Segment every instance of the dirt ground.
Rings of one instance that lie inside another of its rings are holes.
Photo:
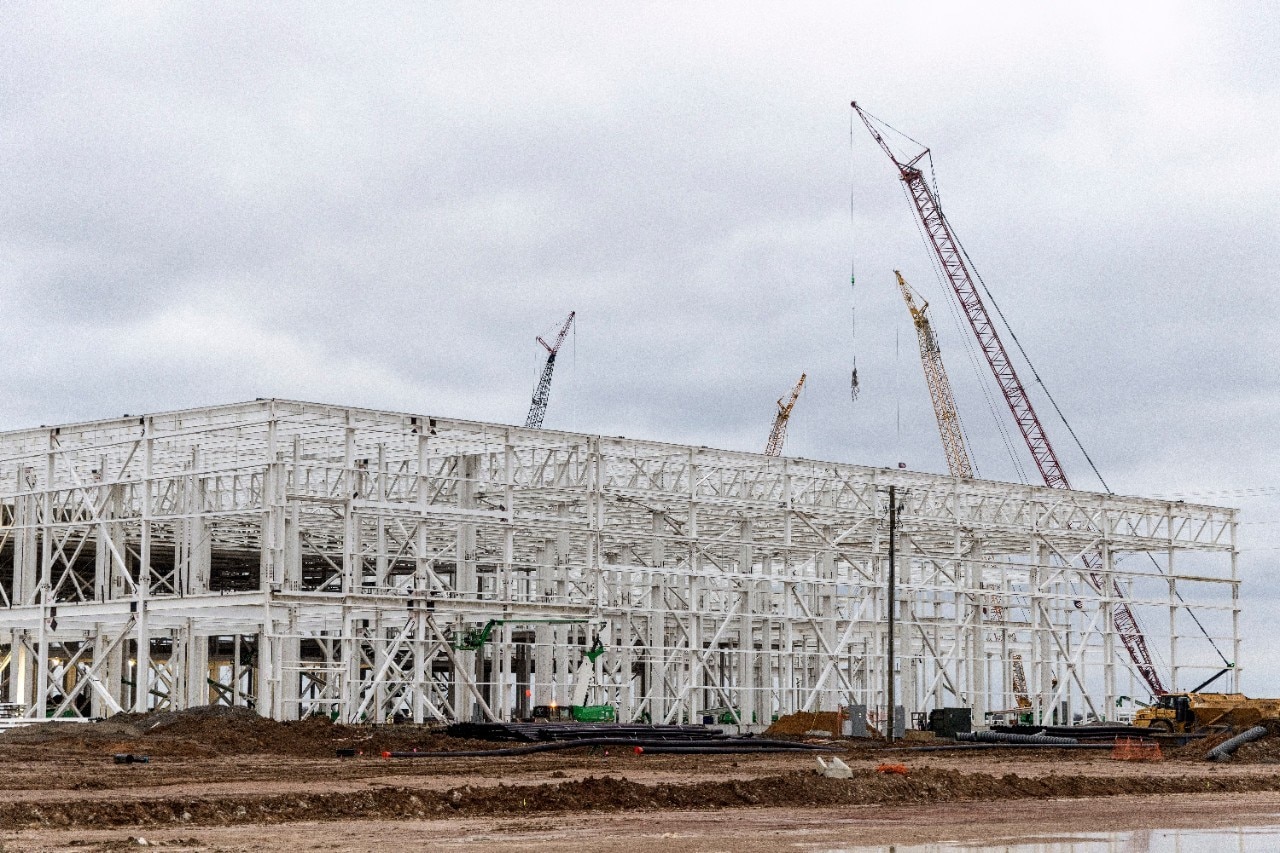
[[[114,850],[156,845],[175,850],[363,850],[389,843],[452,850],[550,850],[588,839],[596,850],[832,850],[859,845],[920,844],[948,840],[1016,838],[1034,834],[1192,826],[1280,825],[1280,735],[1245,746],[1229,764],[1206,762],[1204,743],[1167,752],[1162,762],[1114,761],[1106,751],[1012,750],[916,753],[866,744],[840,744],[853,779],[820,778],[812,755],[638,755],[626,750],[584,750],[513,757],[383,759],[382,750],[452,751],[497,746],[446,738],[442,733],[412,726],[344,727],[317,720],[282,724],[227,709],[204,709],[179,714],[120,717],[92,725],[44,724],[0,735],[0,850]],[[117,764],[115,753],[146,754],[148,763]],[[907,775],[877,771],[882,763],[903,763]],[[355,757],[337,758],[335,749],[356,750]]]

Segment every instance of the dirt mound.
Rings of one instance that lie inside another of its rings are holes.
[[[351,726],[335,724],[323,717],[312,717],[300,721],[280,722],[262,717],[248,709],[211,705],[180,711],[153,712],[146,714],[121,714],[94,723],[42,723],[10,730],[0,736],[0,745],[36,745],[73,752],[102,753],[131,752],[162,756],[200,758],[228,755],[268,753],[302,757],[333,757],[337,749],[351,749],[368,754],[386,750],[455,751],[461,749],[490,748],[494,745],[443,737],[439,730],[428,726]]]
[[[1280,763],[1280,721],[1274,720],[1269,720],[1259,723],[1268,729],[1268,734],[1258,740],[1243,745],[1236,750],[1232,757],[1233,761],[1244,763],[1252,763],[1267,764]]]
[[[212,721],[224,721],[232,723],[247,724],[263,719],[254,711],[248,708],[219,705],[208,705],[177,711],[156,711],[140,715],[118,715],[110,719],[133,718],[141,728],[148,730],[171,728],[180,730],[184,727],[196,726]]]
[[[594,778],[525,786],[463,786],[442,791],[390,786],[338,793],[297,792],[286,795],[173,797],[105,801],[66,799],[0,803],[0,828],[93,826],[97,827],[194,824],[277,823],[302,820],[468,817],[587,811],[658,810],[666,809],[703,810],[750,807],[833,807],[855,805],[1189,793],[1237,793],[1280,790],[1280,775],[1200,778],[1164,776],[1052,776],[1036,778],[921,768],[905,776],[858,769],[850,780],[829,779],[801,771],[752,779],[686,783],[641,784],[622,777]]]
[[[1234,733],[1216,733],[1200,738],[1193,739],[1181,746],[1176,746],[1169,743],[1162,743],[1162,754],[1169,759],[1192,760],[1203,760],[1208,751],[1234,735]]]
[[[109,740],[131,740],[142,736],[142,729],[123,717],[119,715],[96,723],[45,722],[9,729],[0,734],[0,744],[44,744],[66,740],[104,741]]]
[[[1256,741],[1242,745],[1233,753],[1231,761],[1241,763],[1280,763],[1280,720],[1266,720],[1258,723],[1268,729],[1268,734]],[[1166,757],[1191,760],[1203,760],[1209,751],[1222,743],[1252,727],[1252,725],[1212,734],[1206,737],[1194,740],[1181,747],[1166,748]]]
[[[767,736],[802,736],[811,732],[823,733],[820,736],[841,737],[843,716],[840,712],[798,712],[783,716],[772,723],[766,731]]]

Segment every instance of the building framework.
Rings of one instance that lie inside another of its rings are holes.
[[[1238,685],[1240,636],[1235,510],[650,442],[280,400],[260,401],[0,434],[0,696],[29,716],[87,716],[218,703],[248,706],[279,720],[320,713],[345,721],[504,719],[528,715],[532,706],[569,703],[577,679],[590,678],[590,703],[614,705],[620,719],[672,722],[715,716],[747,727],[765,725],[778,714],[859,704],[882,709],[892,659],[900,701],[911,712],[964,704],[980,715],[1016,707],[1010,665],[1022,658],[1034,713],[1042,720],[1086,715],[1107,719],[1138,684],[1111,619],[1118,588],[1138,615],[1173,685],[1186,689],[1219,666],[1196,620],[1236,664],[1223,688]],[[897,494],[895,649],[887,649],[888,486]],[[606,652],[581,665],[598,640]]]

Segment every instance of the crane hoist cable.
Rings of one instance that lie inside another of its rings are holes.
[[[850,338],[852,350],[851,356],[850,395],[851,402],[856,402],[861,391],[857,361],[856,263],[855,230],[856,216],[856,198],[853,179],[854,167],[854,120],[851,113],[849,133],[850,154],[849,159],[849,176],[850,196],[849,200],[850,256]]]
[[[806,380],[806,373],[802,374],[788,396],[777,399],[777,412],[768,440],[765,452],[767,456],[780,456],[785,438],[789,419]]]
[[[525,424],[525,428],[541,428],[543,423],[549,399],[550,388],[557,354],[574,322],[576,312],[571,311],[556,336],[553,343],[549,343],[540,336],[536,340],[548,353],[537,385],[534,392]]]
[[[852,357],[850,380],[850,394],[851,402],[856,402],[860,393],[860,382],[858,373],[856,347],[856,333],[857,324],[856,311],[856,270],[851,266],[850,284],[851,328],[851,341],[855,343],[855,348]]]

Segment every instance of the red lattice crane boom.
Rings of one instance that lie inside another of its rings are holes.
[[[1069,480],[1026,391],[998,334],[996,326],[981,297],[966,259],[919,164],[930,153],[927,147],[908,161],[901,159],[886,142],[870,115],[853,102],[851,106],[896,168],[914,206],[928,242],[932,248],[991,369],[1045,484],[1051,488],[1070,489]],[[1111,581],[1118,602],[1113,607],[1113,623],[1139,674],[1157,696],[1167,692],[1156,670],[1144,637],[1118,585]],[[1088,553],[1084,559],[1095,589],[1101,591],[1107,583],[1100,573],[1102,560],[1098,553]]]

